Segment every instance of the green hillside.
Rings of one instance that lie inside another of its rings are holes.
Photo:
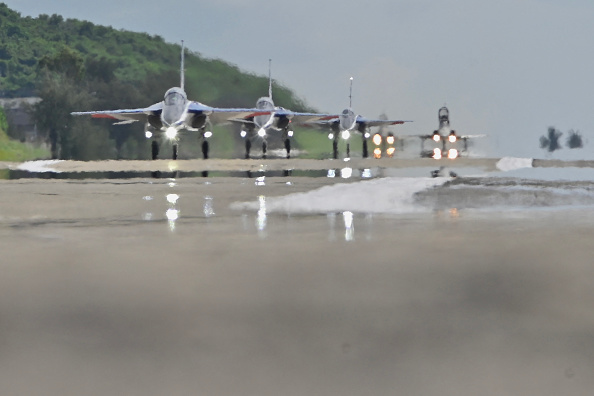
[[[34,96],[39,78],[39,61],[45,57],[53,56],[66,47],[77,52],[86,65],[93,63],[96,70],[89,71],[105,78],[113,77],[122,82],[133,83],[145,82],[149,78],[166,75],[175,80],[174,85],[179,85],[180,43],[170,44],[159,37],[96,25],[90,22],[64,18],[58,15],[41,15],[36,18],[21,17],[19,13],[10,9],[5,3],[0,3],[0,97]],[[241,106],[252,106],[256,98],[268,92],[268,82],[266,76],[257,76],[243,72],[237,67],[221,60],[208,59],[195,52],[188,51],[186,58],[186,89],[190,97],[215,106],[230,104]],[[274,91],[276,100],[285,107],[299,111],[310,110],[290,89],[275,84]],[[152,100],[161,100],[163,92],[153,93]]]

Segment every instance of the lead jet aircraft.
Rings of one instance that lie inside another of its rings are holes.
[[[241,137],[245,139],[245,158],[249,159],[252,142],[257,139],[261,139],[263,157],[266,158],[267,146],[267,136],[270,130],[282,131],[282,137],[286,151],[287,158],[290,158],[291,145],[291,138],[294,133],[291,125],[298,124],[305,124],[329,116],[329,114],[325,114],[294,112],[282,107],[275,106],[272,95],[271,61],[269,58],[269,89],[268,96],[259,98],[256,103],[256,109],[263,111],[268,111],[268,113],[247,118],[230,120],[242,124]]]
[[[411,121],[376,119],[370,119],[356,114],[352,108],[352,85],[353,79],[351,76],[350,82],[349,107],[343,110],[342,113],[324,117],[318,120],[308,123],[309,126],[330,130],[329,139],[333,141],[333,158],[338,159],[338,139],[341,138],[347,142],[347,157],[350,157],[350,147],[349,140],[352,134],[357,132],[361,133],[363,141],[363,157],[368,157],[367,140],[371,135],[370,128],[378,126],[403,124]]]
[[[72,112],[71,115],[89,115],[94,118],[104,118],[117,120],[116,124],[126,124],[140,121],[145,122],[145,133],[147,138],[153,138],[151,146],[152,152],[152,160],[157,159],[159,152],[159,140],[169,139],[173,144],[173,160],[177,159],[178,153],[179,136],[181,130],[197,132],[199,138],[202,142],[202,150],[204,159],[208,159],[209,145],[207,140],[213,133],[206,128],[214,124],[228,122],[232,120],[247,120],[256,117],[270,115],[272,111],[267,109],[245,108],[219,108],[208,106],[200,102],[188,100],[184,87],[184,45],[182,40],[181,54],[180,87],[174,87],[167,90],[162,101],[145,108],[96,111]]]

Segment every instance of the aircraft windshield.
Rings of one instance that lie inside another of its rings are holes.
[[[261,99],[260,101],[259,99],[256,105],[256,108],[266,110],[273,109],[274,107],[274,106],[269,100],[265,99]]]
[[[438,115],[440,119],[444,118],[448,118],[449,116],[449,112],[447,108],[446,107],[442,107],[439,111],[439,113]]]
[[[176,123],[180,122],[184,114],[186,102],[186,98],[185,94],[182,89],[176,88],[172,88],[165,94],[163,111],[162,118],[163,122],[167,125],[172,125]]]
[[[174,106],[179,105],[184,103],[184,98],[182,94],[178,92],[171,92],[166,96],[164,100],[166,106]]]

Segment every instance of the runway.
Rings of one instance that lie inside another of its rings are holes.
[[[554,163],[528,160],[468,159],[454,164],[431,160],[407,161],[351,161],[253,160],[177,161],[173,170],[169,161],[60,162],[42,165],[53,175],[76,173],[78,178],[21,177],[0,181],[0,241],[3,275],[0,279],[0,394],[91,395],[121,394],[134,395],[191,394],[242,395],[431,394],[517,394],[530,395],[589,394],[594,386],[594,312],[594,268],[592,264],[594,228],[594,178],[585,162],[535,168]],[[429,170],[443,166],[459,175],[431,178]],[[94,172],[139,172],[126,178],[102,177]],[[560,170],[573,176],[573,180],[549,180],[548,175]],[[319,176],[281,172],[298,169],[318,171]],[[24,164],[4,164],[4,170],[15,169]],[[227,178],[216,172],[241,172]],[[210,172],[206,178],[191,172]]]

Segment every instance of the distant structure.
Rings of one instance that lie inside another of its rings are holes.
[[[10,129],[10,133],[12,137],[24,142],[32,142],[38,140],[38,132],[37,127],[30,114],[32,107],[36,104],[41,101],[41,98],[35,97],[27,97],[23,98],[0,98],[0,106],[4,109]]]

